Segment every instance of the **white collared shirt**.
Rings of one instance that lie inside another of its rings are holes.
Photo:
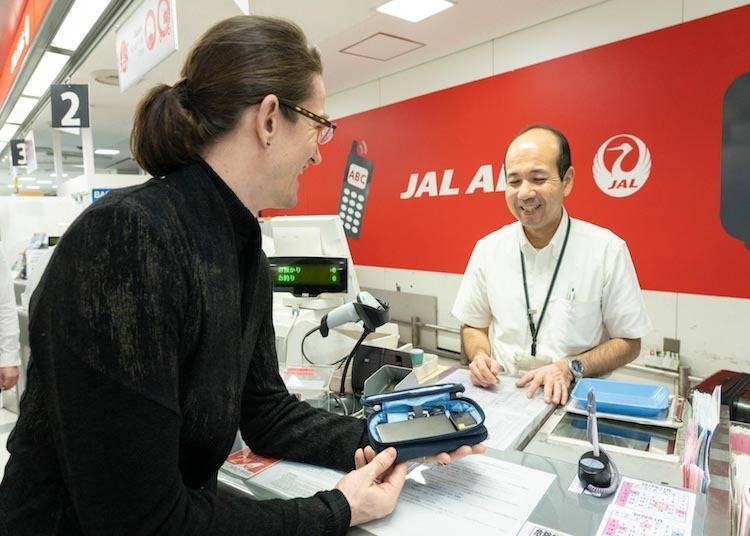
[[[20,365],[20,347],[19,338],[20,334],[14,287],[9,267],[0,246],[0,368]]]
[[[536,355],[549,357],[556,360],[580,354],[611,338],[642,338],[652,329],[630,254],[624,241],[609,230],[578,219],[571,219],[570,235],[542,323],[537,325],[563,244],[569,217],[563,208],[563,218],[548,246],[538,250],[531,245],[518,221],[503,227],[479,240],[474,248],[451,313],[463,324],[479,328],[488,328],[493,355],[511,375],[517,372],[512,357],[517,353],[530,353],[532,338],[527,315],[519,249],[524,252],[530,305],[538,331]]]

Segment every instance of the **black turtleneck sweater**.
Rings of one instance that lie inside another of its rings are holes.
[[[238,426],[246,443],[258,453],[345,470],[353,469],[353,451],[366,441],[364,422],[320,412],[290,397],[279,375],[272,321],[272,285],[256,219],[206,163],[198,162],[160,179],[109,193],[86,210],[64,234],[32,299],[30,310],[31,365],[19,419],[7,445],[11,454],[0,489],[0,536],[83,534],[122,535],[237,535],[341,534],[347,531],[351,511],[342,493],[334,489],[306,499],[257,501],[216,495],[216,473],[230,451]]]

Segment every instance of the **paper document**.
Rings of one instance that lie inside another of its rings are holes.
[[[247,447],[245,447],[235,452],[231,453],[226,462],[222,465],[222,469],[240,478],[245,479],[253,477],[274,464],[278,463],[277,459],[260,455],[253,452]]]
[[[410,472],[394,513],[385,518],[368,523],[362,527],[377,536],[398,536],[418,532],[422,534],[465,534],[473,536],[492,535],[516,535],[555,479],[555,475],[534,469],[483,456],[471,456],[458,462],[444,466],[436,465],[421,465]]]
[[[750,428],[735,425],[730,427],[729,431],[730,457],[730,494],[732,501],[732,508],[733,526],[737,527],[736,536],[750,536]]]
[[[613,502],[607,509],[596,536],[687,536],[691,534],[695,505],[695,493],[662,485],[623,477]]]
[[[686,536],[690,534],[691,527],[681,524],[672,522],[656,516],[637,512],[613,505],[609,505],[596,536]]]
[[[316,466],[286,461],[281,461],[253,477],[252,483],[267,489],[285,498],[309,497],[320,491],[333,489],[338,481],[343,477],[344,473],[329,469]]]
[[[519,536],[570,536],[569,534],[537,524],[529,522],[527,522],[522,528],[518,535]]]
[[[459,369],[439,381],[443,383],[459,383],[465,386],[464,396],[476,401],[482,408],[485,414],[485,425],[490,436],[484,443],[486,446],[500,450],[511,450],[516,448],[538,423],[549,413],[554,410],[554,405],[545,403],[543,399],[543,390],[539,389],[533,399],[527,399],[527,387],[519,388],[515,386],[516,378],[500,375],[498,384],[491,388],[485,388],[474,386],[470,379],[470,372],[466,369]]]

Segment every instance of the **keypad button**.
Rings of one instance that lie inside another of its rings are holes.
[[[352,221],[352,217],[350,215],[346,215],[346,217],[345,217],[347,222],[351,222]]]
[[[355,217],[360,218],[361,216],[361,212],[359,211],[355,211],[354,214]]]
[[[342,220],[343,220],[346,215],[346,213],[342,211],[343,212],[339,212],[339,215]]]
[[[363,207],[361,203],[356,203],[356,207],[358,210],[362,210]]]
[[[349,205],[354,206],[355,206],[355,202],[356,203],[354,199],[350,199],[352,200],[349,200]]]
[[[347,204],[345,199],[340,206],[341,210],[345,210],[347,208]]]
[[[345,229],[350,229],[351,226],[350,223],[346,222],[344,224]]]
[[[357,226],[355,226],[357,225],[353,226],[351,230],[352,230],[352,232],[356,234],[357,232],[358,234],[358,230],[359,230]]]
[[[348,188],[344,188],[344,194],[347,195],[351,192],[350,191]]]
[[[364,198],[365,199],[363,195],[360,194],[357,196],[360,202],[364,202]]]
[[[348,207],[347,209],[347,213],[349,214],[353,214],[354,213],[354,209],[352,207]]]

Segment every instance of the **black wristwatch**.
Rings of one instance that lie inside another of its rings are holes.
[[[568,368],[573,376],[575,381],[577,381],[584,377],[584,366],[582,362],[578,359],[571,359],[568,363]]]

